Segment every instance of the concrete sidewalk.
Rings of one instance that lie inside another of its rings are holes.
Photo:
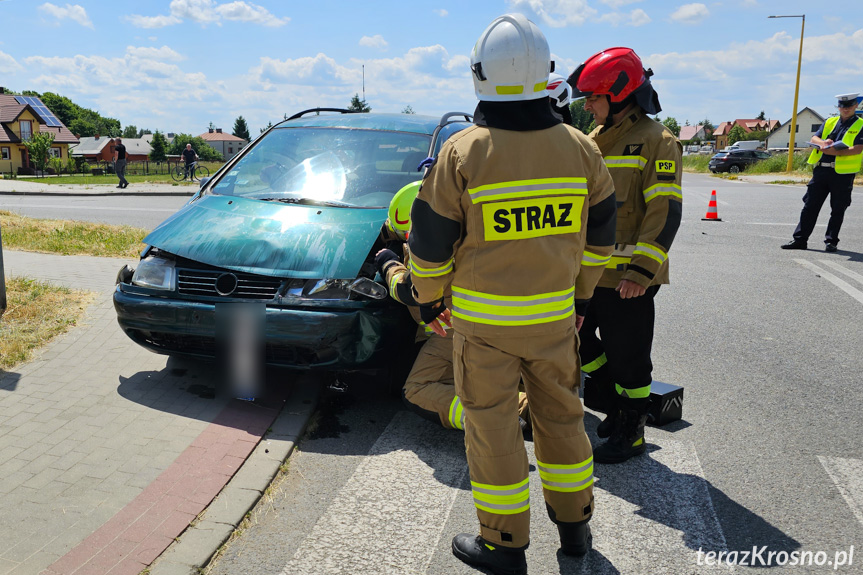
[[[0,195],[40,195],[51,196],[92,195],[177,195],[192,196],[198,189],[198,184],[180,183],[130,183],[126,189],[118,189],[115,184],[69,184],[47,183],[53,181],[59,181],[54,177],[49,176],[45,178],[23,179],[10,179],[0,178]]]
[[[273,396],[252,402],[212,397],[213,368],[199,362],[185,362],[148,352],[128,339],[119,328],[111,299],[116,272],[127,260],[53,255],[4,250],[6,277],[23,276],[94,291],[99,295],[79,325],[47,346],[35,360],[0,374],[0,512],[5,519],[0,526],[0,574],[29,575],[89,574],[136,575],[149,566],[151,575],[190,574],[206,563],[260,497],[299,437],[315,404],[317,388],[291,374],[276,374],[283,379]]]

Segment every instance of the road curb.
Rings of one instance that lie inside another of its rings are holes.
[[[192,525],[187,528],[149,568],[149,575],[197,575],[206,565],[262,497],[284,462],[288,459],[315,409],[320,391],[320,387],[302,378],[269,430],[234,476]]]
[[[145,191],[135,192],[126,192],[122,191],[114,192],[80,192],[76,191],[54,192],[0,191],[0,196],[6,195],[15,196],[72,196],[76,197],[85,196],[193,196],[197,191],[197,189],[191,192],[180,191],[174,192],[149,192]]]

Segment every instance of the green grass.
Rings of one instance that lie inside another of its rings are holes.
[[[712,155],[701,155],[695,154],[682,157],[682,163],[684,171],[704,173],[708,172],[708,164]]]
[[[32,219],[6,211],[0,211],[0,227],[2,231],[3,248],[67,255],[86,255],[108,257],[137,257],[143,247],[142,241],[149,231],[140,228],[65,220]]]

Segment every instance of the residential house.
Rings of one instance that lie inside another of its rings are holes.
[[[89,163],[112,162],[114,155],[114,138],[97,135],[93,137],[82,137],[79,144],[70,149],[71,156],[85,158]],[[128,162],[141,161],[147,161],[152,148],[145,139],[122,138],[122,142],[126,149]]]
[[[697,139],[702,142],[708,139],[708,135],[703,125],[691,126],[690,124],[685,126],[681,126],[678,139],[685,144]]]
[[[779,127],[779,120],[757,119],[737,119],[731,122],[721,122],[715,129],[713,133],[716,149],[721,150],[729,145],[728,136],[731,130],[735,126],[739,126],[743,129],[745,133],[758,132],[766,132],[771,133]]]
[[[824,122],[825,118],[810,108],[806,107],[798,112],[796,120],[795,139],[795,149],[806,148],[807,143]],[[767,144],[767,149],[774,149],[787,150],[790,142],[791,124],[790,119],[779,126],[779,128],[768,137]]]
[[[35,173],[27,150],[23,143],[27,141],[36,133],[49,132],[55,135],[49,154],[64,161],[69,160],[69,144],[77,144],[78,140],[72,133],[42,102],[38,97],[28,96],[18,96],[6,94],[4,89],[0,87],[0,172],[28,174]]]
[[[222,154],[223,158],[227,161],[234,157],[240,150],[248,144],[246,140],[233,135],[223,133],[221,128],[210,128],[208,132],[201,134],[199,137],[205,140],[209,145]]]

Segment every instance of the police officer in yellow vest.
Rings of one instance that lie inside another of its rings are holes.
[[[837,95],[839,116],[829,117],[809,141],[814,147],[807,163],[814,165],[812,178],[809,182],[803,199],[804,205],[798,225],[793,234],[793,240],[780,246],[784,249],[806,249],[808,239],[815,227],[820,210],[826,198],[830,197],[831,214],[827,226],[825,238],[825,252],[836,252],[839,239],[839,233],[846,209],[850,206],[854,177],[860,170],[863,163],[863,121],[855,112],[858,105],[858,93]]]
[[[401,242],[404,253],[403,261],[392,249],[382,249],[376,255],[375,262],[378,270],[388,286],[392,298],[408,306],[412,316],[419,324],[415,341],[421,346],[402,390],[402,399],[408,408],[422,417],[450,429],[464,430],[464,412],[460,398],[456,395],[453,365],[453,342],[451,325],[435,316],[423,319],[412,294],[412,278],[409,270],[410,254],[406,241],[410,228],[410,210],[420,186],[418,181],[407,185],[396,193],[390,203],[388,216],[382,231],[383,240],[389,245],[393,242]],[[529,431],[526,395],[519,393],[519,421],[524,431]],[[448,292],[445,299],[451,299]]]
[[[598,436],[609,440],[594,449],[594,461],[601,463],[618,463],[645,452],[644,430],[652,380],[651,351],[655,316],[654,298],[660,285],[669,283],[668,254],[680,224],[682,212],[682,146],[670,131],[648,115],[662,111],[649,79],[653,72],[644,69],[640,58],[629,48],[617,47],[601,51],[587,60],[567,79],[574,89],[574,97],[585,96],[585,110],[593,114],[597,127],[590,135],[601,151],[614,181],[617,204],[617,222],[615,251],[598,284],[581,330],[581,357],[585,372],[596,379],[611,405],[608,416],[597,428]]]
[[[501,574],[526,574],[525,550],[529,543],[530,506],[528,460],[518,422],[518,384],[522,378],[530,406],[538,475],[542,483],[546,509],[559,531],[562,553],[583,556],[592,544],[587,523],[593,512],[593,459],[577,391],[580,376],[577,353],[576,306],[589,299],[612,250],[615,212],[612,180],[595,144],[577,130],[565,124],[551,111],[546,86],[551,67],[548,43],[539,28],[520,13],[497,17],[484,31],[471,52],[471,67],[478,103],[472,126],[450,137],[427,174],[411,212],[410,263],[415,300],[441,310],[445,289],[451,288],[455,384],[465,412],[465,445],[480,534],[458,534],[452,541],[453,554],[464,562]]]

